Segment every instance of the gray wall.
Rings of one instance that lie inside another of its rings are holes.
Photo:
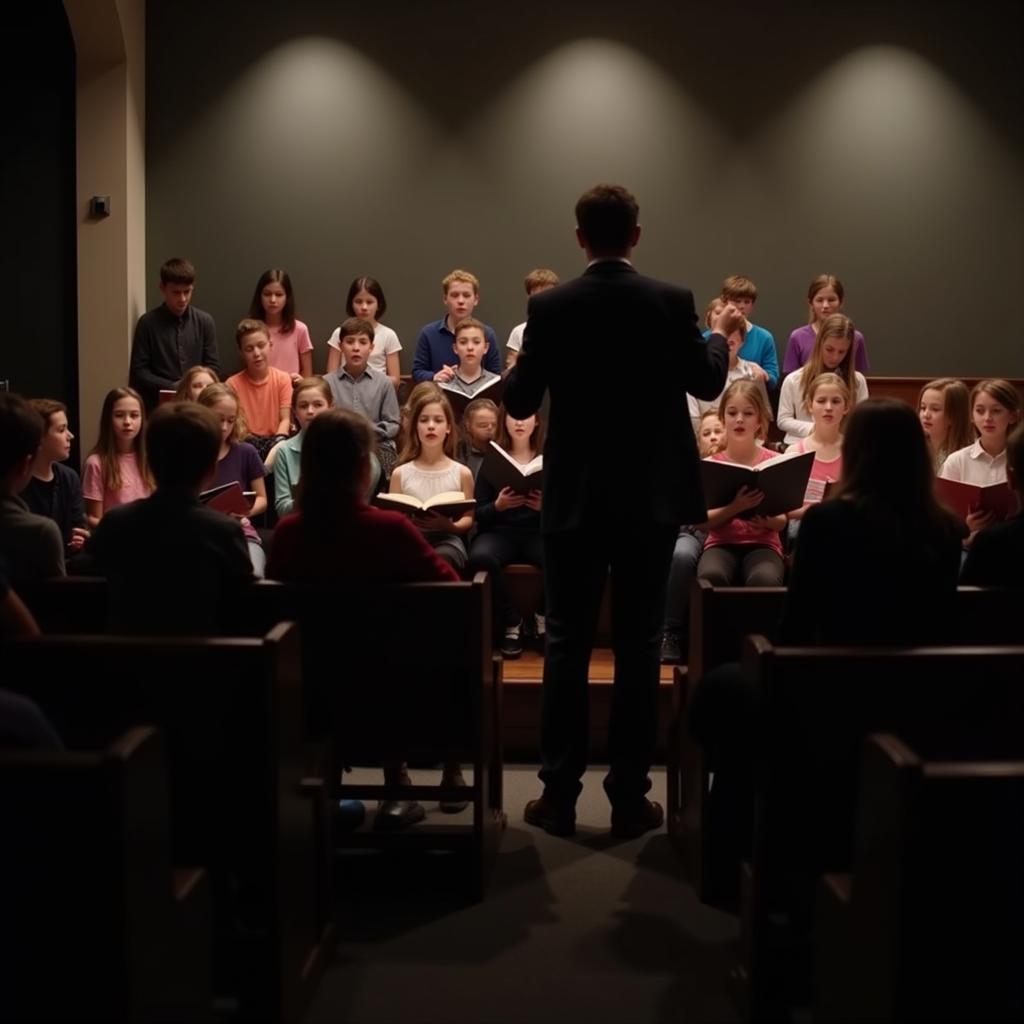
[[[442,315],[439,280],[452,266],[471,268],[482,280],[480,315],[504,337],[523,316],[522,275],[535,265],[549,265],[567,277],[582,267],[572,234],[572,205],[580,191],[597,180],[621,180],[638,194],[645,233],[635,259],[642,271],[689,285],[702,307],[727,273],[747,273],[762,290],[754,318],[774,332],[781,352],[790,330],[806,321],[806,285],[817,272],[837,272],[847,287],[846,311],[865,333],[875,374],[1024,376],[1024,358],[1014,299],[1024,275],[1024,123],[1015,104],[1022,88],[1022,5],[1016,2],[792,3],[562,3],[381,0],[376,4],[181,0],[147,5],[147,263],[153,280],[162,258],[186,254],[198,266],[197,304],[215,314],[227,363],[234,365],[233,324],[245,311],[257,277],[269,265],[289,269],[322,366],[326,336],[343,316],[344,288],[359,273],[382,280],[407,370],[419,326]]]

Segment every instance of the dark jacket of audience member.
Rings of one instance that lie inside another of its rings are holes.
[[[154,414],[147,429],[148,456],[158,489],[150,497],[113,509],[104,515],[88,547],[100,572],[108,578],[110,629],[139,634],[211,634],[230,626],[239,590],[252,581],[251,563],[240,522],[199,502],[198,495],[203,482],[213,474],[220,445],[220,424],[213,411],[188,402],[163,405]]]

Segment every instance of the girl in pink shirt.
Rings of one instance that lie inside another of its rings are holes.
[[[269,269],[262,274],[258,281],[250,305],[249,318],[264,322],[270,330],[272,345],[270,352],[270,365],[289,374],[294,385],[300,379],[312,376],[313,366],[312,354],[313,348],[307,325],[296,318],[294,293],[288,272],[281,269]]]
[[[148,496],[152,489],[152,481],[147,467],[144,438],[145,410],[140,395],[133,388],[121,387],[108,392],[102,408],[98,442],[84,464],[82,487],[88,525],[94,530],[107,509]]]
[[[842,470],[842,425],[850,405],[850,392],[843,378],[833,373],[822,373],[812,382],[808,406],[813,422],[812,433],[789,447],[786,451],[800,454],[810,451],[815,453],[803,505],[788,514],[790,539],[795,539],[800,521],[809,507],[824,500],[826,485],[838,483]]]
[[[708,511],[706,546],[698,564],[697,575],[715,585],[780,586],[783,581],[783,553],[780,532],[786,525],[786,514],[768,517],[755,515],[749,518],[739,518],[742,513],[755,508],[765,498],[762,491],[741,487],[731,503]],[[750,380],[736,380],[727,388],[721,399],[720,417],[725,428],[725,448],[710,459],[752,466],[776,457],[775,453],[758,444],[767,434],[771,420],[771,411],[759,382]]]

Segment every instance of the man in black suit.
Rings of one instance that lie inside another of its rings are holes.
[[[718,314],[707,342],[701,336],[690,291],[638,275],[629,260],[640,235],[635,198],[621,186],[595,185],[576,203],[577,238],[589,261],[583,276],[530,298],[522,351],[504,392],[508,413],[523,418],[539,408],[546,389],[550,392],[550,422],[546,446],[543,509],[547,637],[541,734],[543,797],[526,805],[525,820],[555,835],[572,835],[588,744],[587,679],[596,621],[608,571],[612,580],[612,622],[615,671],[609,729],[610,772],[603,783],[612,806],[612,834],[634,837],[663,823],[663,809],[646,798],[657,732],[658,644],[670,560],[679,525],[706,519],[696,444],[687,408],[687,393],[711,400],[723,390],[729,358],[725,338],[743,319],[734,305]]]

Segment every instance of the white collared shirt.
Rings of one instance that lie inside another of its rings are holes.
[[[996,456],[989,455],[982,446],[980,440],[976,440],[972,445],[960,449],[950,454],[945,460],[938,475],[944,478],[980,486],[986,486],[1003,482],[1007,480],[1005,449]]]

